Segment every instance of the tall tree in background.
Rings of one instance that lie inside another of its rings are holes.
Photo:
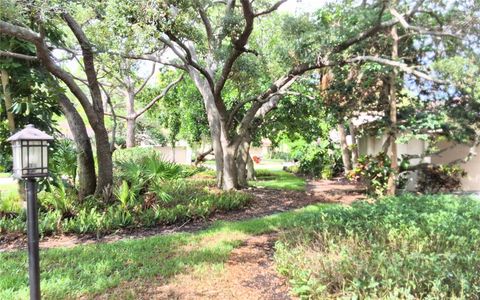
[[[98,78],[94,59],[95,53],[92,45],[79,24],[67,10],[63,9],[42,12],[40,7],[33,8],[28,5],[24,7],[18,7],[18,11],[32,12],[33,20],[30,20],[28,16],[15,16],[10,22],[0,21],[0,33],[32,44],[35,48],[35,56],[31,56],[32,60],[37,59],[44,68],[67,87],[80,103],[95,134],[98,169],[95,193],[99,195],[105,189],[112,185],[113,179],[112,153],[110,149],[109,139],[104,120],[103,98]],[[49,26],[56,22],[70,30],[65,34],[72,34],[74,42],[71,46],[81,53],[83,60],[82,66],[88,82],[88,93],[83,90],[72,74],[60,65],[53,54],[51,45],[59,38],[54,35],[55,31],[48,31]],[[26,27],[22,24],[31,24],[32,28]]]
[[[375,36],[401,21],[384,13],[386,6],[376,3],[362,11],[365,18],[361,25],[356,27],[354,32],[339,34],[342,40],[331,44],[326,48],[319,47],[308,51],[309,55],[294,59],[291,68],[281,75],[265,90],[251,97],[240,100],[236,104],[230,105],[225,101],[223,92],[234,72],[239,60],[247,55],[254,56],[259,50],[250,48],[255,21],[274,12],[284,1],[278,1],[262,7],[253,5],[249,0],[241,1],[228,1],[224,4],[211,2],[196,2],[192,5],[182,2],[165,2],[148,5],[141,8],[142,16],[150,26],[156,30],[161,48],[166,45],[176,57],[170,64],[188,73],[196,85],[202,95],[208,117],[213,147],[215,153],[218,185],[225,189],[238,188],[238,183],[235,162],[238,147],[251,130],[256,118],[262,118],[269,109],[275,107],[281,96],[299,77],[308,71],[350,63],[372,60],[380,63],[402,68],[406,71],[424,77],[429,76],[410,67],[406,64],[367,55],[361,55],[346,51],[352,46]],[[409,19],[417,13],[423,3],[419,2],[408,5],[402,17]],[[155,61],[158,57],[154,55],[141,55],[137,57]],[[160,11],[151,9],[153,6],[165,8]],[[197,29],[203,26],[203,33]]]

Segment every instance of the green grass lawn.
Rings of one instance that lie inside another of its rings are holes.
[[[18,189],[18,182],[10,182],[4,183],[0,180],[0,212],[10,212],[17,211],[21,210],[21,204],[19,200]],[[7,178],[12,174],[8,174],[8,176],[3,176],[8,173],[0,173],[0,178]]]
[[[176,274],[187,272],[200,272],[204,270],[213,268],[221,270],[231,251],[240,245],[245,236],[254,235],[275,231],[294,226],[300,220],[310,214],[314,214],[328,206],[310,206],[299,210],[241,222],[217,222],[210,229],[196,233],[183,233],[132,240],[121,241],[116,243],[79,246],[68,249],[50,249],[41,251],[41,278],[42,294],[44,298],[53,299],[77,297],[81,295],[90,296],[104,291],[126,281],[136,281],[143,282],[150,279],[159,278],[167,280]],[[27,257],[25,250],[11,253],[0,253],[0,299],[28,299]]]
[[[290,173],[286,172],[282,170],[258,169],[256,172],[257,181],[250,181],[249,184],[256,187],[261,187],[277,189],[285,190],[304,191],[306,186],[306,182],[305,179],[296,176]]]
[[[0,171],[0,178],[10,178],[12,174],[10,173],[1,173]]]
[[[294,174],[283,171],[279,165],[272,164],[272,165],[266,167],[262,166],[257,168],[255,171],[257,180],[253,181],[249,181],[249,185],[256,187],[272,188],[273,189],[285,190],[304,191],[306,186],[306,180],[303,178],[294,175]],[[197,176],[207,178],[213,180],[215,179],[215,171],[211,170],[208,170],[197,174]]]

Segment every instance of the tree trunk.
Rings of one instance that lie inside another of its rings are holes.
[[[256,180],[255,174],[254,163],[252,158],[248,151],[247,156],[247,180]]]
[[[352,168],[350,157],[350,151],[349,151],[346,137],[346,133],[345,126],[342,124],[338,124],[338,127],[337,125],[339,135],[341,151],[342,153],[342,159],[344,167],[344,172],[346,176],[350,170],[351,172]]]
[[[113,170],[112,153],[110,149],[110,146],[108,134],[102,122],[102,124],[98,126],[99,128],[94,129],[95,133],[96,148],[98,168],[97,184],[96,186],[95,195],[99,196],[106,188],[110,188],[113,182]]]
[[[78,196],[79,200],[83,200],[87,196],[94,194],[96,187],[96,179],[94,158],[90,140],[88,136],[85,124],[82,118],[74,106],[64,94],[60,94],[59,99],[59,104],[62,111],[66,118],[76,144],[77,152],[77,160],[78,168],[77,166],[78,180]]]
[[[352,141],[351,153],[352,169],[358,163],[359,151],[358,146],[357,131],[356,127],[353,123],[352,120],[350,120],[349,125],[349,129]]]
[[[4,101],[5,105],[8,124],[8,127],[11,134],[14,134],[16,129],[14,114],[10,111],[13,104],[10,91],[9,82],[9,75],[8,71],[2,69],[0,75],[1,79],[1,83],[3,88]],[[22,201],[25,201],[26,197],[25,196],[25,189],[23,181],[18,181],[18,190],[19,196]]]
[[[245,138],[240,144],[238,148],[236,160],[237,167],[237,171],[238,185],[241,187],[247,187],[248,185],[248,173],[247,168],[249,153],[249,146],[250,148],[249,142]]]
[[[248,180],[255,180],[253,161],[249,153],[251,141],[251,137],[246,135],[242,140],[238,147],[236,160],[237,166],[237,171],[238,185],[241,187],[248,187]]]
[[[221,124],[220,139],[222,148],[223,156],[222,186],[222,190],[230,190],[239,188],[237,172],[236,158],[237,154],[238,147],[241,141],[231,141],[228,136],[228,131],[225,127],[225,125],[221,120]]]
[[[387,195],[396,195],[396,182],[398,171],[399,171],[397,158],[398,159],[396,139],[397,137],[397,118],[396,95],[396,79],[398,75],[398,70],[394,68],[390,77],[390,82],[389,86],[390,90],[390,97],[389,101],[390,109],[390,130],[391,164],[392,172],[388,180],[388,186]],[[398,60],[398,42],[399,38],[397,32],[396,26],[393,26],[391,30],[391,35],[393,40],[392,51],[392,60]]]
[[[213,124],[213,127],[212,125],[210,126],[212,142],[212,146],[214,150],[215,161],[216,171],[216,184],[218,188],[222,188],[223,186],[223,171],[224,167],[223,160],[223,153],[222,144],[220,140],[220,136],[219,131],[220,131],[219,127],[217,132],[217,125]]]
[[[126,147],[129,148],[135,147],[136,143],[135,140],[135,135],[136,119],[132,117],[127,117],[126,124]]]
[[[223,150],[224,155],[223,156],[223,166],[224,166],[223,170],[222,183],[223,181],[222,188],[224,190],[231,190],[239,188],[238,181],[236,165],[235,157],[236,147],[232,146],[226,146]]]
[[[126,147],[129,148],[135,147],[135,130],[136,124],[135,109],[134,104],[135,96],[133,88],[129,87],[126,92],[127,99],[126,103],[127,111],[126,120],[127,118],[126,131]],[[127,84],[130,86],[130,79],[131,78],[127,77]]]
[[[14,115],[13,114],[10,110],[13,104],[13,102],[11,96],[9,84],[9,73],[5,70],[1,69],[1,81],[3,88],[4,100],[6,109],[6,113],[8,122],[8,126],[11,133],[13,134],[16,128],[15,127]]]

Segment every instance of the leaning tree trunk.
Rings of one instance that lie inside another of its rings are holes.
[[[59,104],[61,109],[67,120],[75,142],[77,150],[77,160],[78,168],[77,166],[78,180],[78,197],[81,202],[86,196],[95,194],[96,184],[96,179],[94,159],[90,140],[88,136],[85,124],[82,118],[74,106],[64,94],[60,94],[59,99]]]
[[[342,155],[342,159],[344,167],[344,172],[346,176],[350,170],[351,172],[352,168],[350,157],[350,151],[349,151],[346,137],[346,133],[345,126],[342,124],[338,124],[338,130]]]
[[[206,156],[213,152],[213,148],[209,148],[208,150],[202,153],[198,154],[195,160],[194,165],[194,166],[198,166],[200,164],[204,161]]]

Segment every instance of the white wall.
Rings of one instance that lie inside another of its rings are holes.
[[[173,162],[181,164],[186,164],[190,165],[191,163],[192,151],[190,147],[174,147],[176,148],[169,147],[155,146],[154,149],[161,153],[162,157],[167,161]]]

